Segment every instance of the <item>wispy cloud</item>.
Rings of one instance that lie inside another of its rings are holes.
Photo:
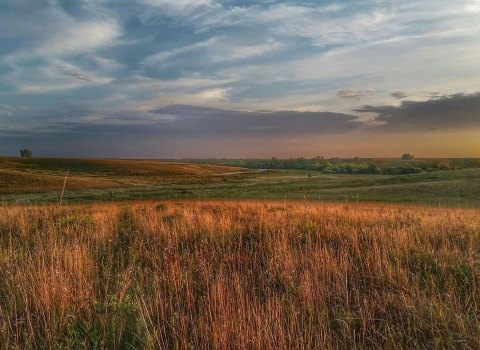
[[[347,89],[349,90],[343,90],[337,91],[336,96],[337,98],[351,100],[351,99],[356,100],[358,100],[365,97],[370,97],[375,95],[375,91],[372,90],[362,91],[351,89]]]
[[[144,59],[142,63],[148,65],[167,64],[169,60],[171,60],[180,55],[197,51],[203,49],[211,47],[219,43],[220,39],[217,37],[213,37],[204,41],[189,45],[159,52],[155,54],[151,55]]]
[[[202,6],[208,5],[212,5],[215,3],[211,0],[140,0],[145,4],[156,7],[173,11],[183,11],[188,8],[195,9]]]
[[[119,67],[118,63],[111,59],[103,57],[95,52],[111,45],[121,34],[121,28],[114,18],[100,18],[101,13],[93,15],[98,19],[78,19],[66,13],[56,5],[40,9],[37,17],[25,24],[23,36],[29,36],[34,39],[27,45],[11,52],[2,58],[3,63],[9,68],[9,72],[4,75],[4,80],[15,86],[20,92],[37,93],[45,93],[60,90],[76,88],[82,86],[110,83],[113,79],[105,76],[108,71]],[[90,64],[89,68],[79,66],[87,60]]]
[[[406,92],[398,91],[391,93],[392,96],[397,99],[402,99],[406,98],[410,96],[410,93]]]
[[[267,53],[278,51],[284,48],[285,45],[269,37],[264,43],[257,45],[244,46],[228,45],[226,42],[226,45],[220,45],[214,49],[211,58],[212,62],[233,61],[251,58],[261,56]]]
[[[93,85],[101,85],[110,83],[113,79],[109,77],[99,75],[103,73],[96,71],[86,71],[79,67],[62,60],[61,59],[45,59],[36,64],[33,70],[31,66],[19,65],[14,65],[12,71],[6,74],[4,79],[12,83],[21,93],[41,93],[43,94],[61,90],[72,89],[84,86]]]

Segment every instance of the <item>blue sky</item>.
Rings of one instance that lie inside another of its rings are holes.
[[[394,156],[407,152],[429,157],[480,157],[480,86],[480,0],[390,1],[352,1],[138,0],[5,0],[0,3],[0,155],[18,155],[19,148],[30,148],[35,156],[157,158],[201,157]]]

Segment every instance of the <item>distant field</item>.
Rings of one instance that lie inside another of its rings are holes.
[[[324,174],[319,172],[302,170],[279,170],[260,172],[252,172],[243,168],[196,164],[169,163],[152,161],[103,160],[80,159],[0,158],[0,199],[9,204],[58,202],[66,172],[70,169],[64,200],[68,203],[77,203],[142,199],[274,199],[278,200],[289,199],[303,200],[305,194],[307,201],[382,202],[404,203],[435,206],[480,207],[480,169],[441,170],[408,175]]]
[[[68,190],[86,190],[100,188],[111,188],[176,183],[193,183],[216,180],[211,176],[227,172],[240,171],[244,169],[220,166],[174,163],[163,163],[151,161],[117,160],[41,158],[0,158],[0,194],[42,192],[61,190],[67,170],[69,171],[68,182]]]
[[[105,176],[117,178],[128,177],[133,176],[148,177],[199,176],[209,175],[238,170],[237,168],[213,165],[203,165],[168,162],[133,160],[88,159],[43,158],[26,158],[12,157],[10,158],[0,157],[0,170],[5,170],[31,172],[38,174],[56,174],[64,175],[68,169],[73,174],[78,174],[94,176]]]
[[[80,205],[0,206],[0,349],[361,349],[478,349],[480,345],[480,213],[478,209],[432,208],[392,204],[314,203],[295,201],[174,201],[146,201]]]

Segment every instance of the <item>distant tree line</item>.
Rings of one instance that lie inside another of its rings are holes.
[[[421,161],[407,160],[383,160],[360,158],[339,158],[337,157],[328,159],[319,156],[314,158],[302,158],[278,159],[275,157],[268,159],[181,159],[182,162],[220,165],[240,167],[255,169],[291,169],[316,171],[326,174],[364,174],[397,175],[437,171],[440,170],[449,170],[480,167],[480,159],[458,159],[441,161],[435,160],[425,160]]]

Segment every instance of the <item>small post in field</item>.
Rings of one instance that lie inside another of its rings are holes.
[[[65,177],[63,186],[60,200],[60,205],[62,205],[63,198],[66,185],[67,179],[69,173],[69,169],[68,169]]]

